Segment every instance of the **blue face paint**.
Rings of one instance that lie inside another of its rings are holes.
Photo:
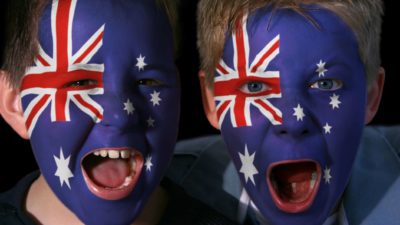
[[[173,57],[173,47],[172,34],[167,18],[162,9],[154,1],[124,0],[92,0],[88,1],[72,0],[55,0],[44,9],[39,32],[40,52],[33,67],[29,69],[23,79],[21,91],[22,103],[33,150],[41,171],[50,187],[60,200],[86,224],[129,224],[137,217],[153,190],[159,183],[170,160],[177,135],[179,111],[179,85]]]
[[[265,218],[273,224],[321,224],[335,210],[347,183],[359,143],[364,123],[366,100],[366,77],[363,64],[360,60],[357,42],[351,30],[338,17],[327,11],[319,8],[307,11],[320,27],[318,28],[302,16],[290,10],[281,9],[272,13],[270,8],[266,7],[256,11],[244,19],[226,40],[222,58],[216,70],[215,85],[215,98],[222,135],[241,178],[243,185],[253,201]]]

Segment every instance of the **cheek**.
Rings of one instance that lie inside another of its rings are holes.
[[[179,94],[178,90],[172,89],[161,89],[156,92],[159,92],[159,104],[155,104],[156,101],[146,101],[145,106],[141,120],[145,121],[146,130],[148,141],[154,143],[154,146],[158,148],[160,147],[167,148],[169,152],[169,150],[173,148],[172,146],[176,141],[178,130],[179,117],[180,107]],[[154,92],[153,90],[147,94],[151,100],[151,96]]]
[[[61,147],[62,147],[65,154],[72,155],[72,157],[76,157],[76,156],[83,146],[95,123],[87,115],[83,114],[73,107],[71,107],[70,113],[71,121],[58,121],[52,122],[50,119],[50,107],[48,107],[38,119],[35,128],[32,133],[31,138],[31,142],[33,149],[37,155],[43,155],[44,158],[52,157],[52,155],[58,155]]]
[[[265,144],[268,138],[272,136],[272,131],[271,127],[274,126],[257,110],[251,108],[252,126],[234,127],[229,123],[231,122],[225,120],[222,124],[221,129],[221,133],[230,155],[234,161],[236,165],[236,167],[240,169],[242,165],[242,161],[240,160],[240,156],[245,154],[246,147],[250,155],[255,153],[254,160],[254,165],[258,171],[263,171],[268,160],[267,158],[270,151]]]
[[[346,160],[349,158],[351,159],[356,153],[361,136],[364,125],[365,106],[365,102],[362,98],[353,98],[349,97],[345,103],[349,105],[342,105],[340,112],[334,114],[326,115],[331,117],[332,125],[331,135],[327,135],[327,141],[331,147],[331,155],[338,160]],[[363,96],[361,95],[353,95],[356,96]]]
[[[364,126],[365,102],[365,89],[361,86],[352,86],[352,87],[339,90],[334,92],[330,92],[314,101],[313,107],[311,111],[314,115],[315,121],[319,124],[321,133],[320,135],[326,143],[327,149],[327,155],[326,162],[332,169],[332,173],[341,174],[343,178],[348,177],[346,175],[349,171],[356,155]],[[340,103],[334,107],[332,103],[332,96],[339,96],[338,99]],[[328,133],[324,128],[328,124],[330,128]]]

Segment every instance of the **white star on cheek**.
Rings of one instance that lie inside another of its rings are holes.
[[[151,171],[151,168],[153,165],[151,161],[152,161],[152,157],[151,156],[147,156],[146,159],[145,165],[146,169],[146,171]]]
[[[293,108],[294,112],[294,114],[293,115],[297,117],[297,121],[301,120],[302,121],[305,116],[303,109],[300,105],[299,103],[297,106],[298,107]]]
[[[155,120],[151,117],[149,117],[147,121],[148,128],[149,127],[154,127],[155,125]]]
[[[54,155],[53,155],[57,168],[57,169],[54,175],[59,177],[61,187],[63,186],[64,182],[65,182],[67,186],[71,189],[69,182],[69,179],[73,177],[75,177],[74,176],[68,166],[69,165],[70,157],[64,158],[64,156],[62,148],[60,148],[60,154],[58,158]]]
[[[335,94],[333,94],[330,98],[330,103],[328,104],[332,105],[332,109],[339,108],[339,104],[341,104],[340,100],[339,99],[340,96]]]
[[[160,92],[155,91],[154,90],[152,94],[150,94],[151,98],[150,100],[153,104],[153,106],[158,105],[160,105],[160,102],[163,100],[159,97],[160,93]]]
[[[332,126],[330,126],[327,122],[323,128],[325,132],[325,134],[331,133]]]
[[[326,68],[325,70],[325,66],[326,62],[323,62],[321,59],[318,64],[316,64],[318,68],[317,69],[315,72],[317,72],[319,77],[325,76],[325,72],[329,71]]]
[[[132,103],[128,98],[127,100],[124,104],[123,102],[124,106],[124,110],[128,112],[127,113],[128,115],[133,114],[134,110],[135,110]]]
[[[330,184],[330,181],[332,177],[330,173],[331,171],[331,169],[327,167],[325,167],[324,171],[324,175],[323,177],[325,181],[325,183]]]
[[[244,155],[239,152],[239,156],[242,163],[242,167],[241,165],[240,171],[245,177],[246,184],[249,178],[255,186],[254,175],[259,173],[258,172],[253,163],[254,162],[255,152],[251,155],[249,155],[247,145],[245,145],[245,150]]]
[[[137,58],[136,58],[137,60],[136,67],[138,67],[139,72],[140,70],[144,70],[144,68],[147,64],[144,62],[145,58],[146,57],[144,57],[140,54],[141,55]]]

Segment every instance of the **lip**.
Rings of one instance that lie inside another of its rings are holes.
[[[101,149],[96,149],[88,153],[82,158],[81,163],[81,170],[86,184],[90,192],[96,196],[103,199],[108,200],[118,200],[126,197],[132,192],[135,187],[139,177],[141,173],[144,162],[142,154],[138,151],[132,148],[99,148]],[[133,159],[135,163],[134,167],[130,169],[130,173],[128,177],[130,177],[125,179],[124,183],[119,186],[114,188],[106,187],[101,186],[95,183],[88,175],[83,167],[82,163],[85,158],[86,157],[95,152],[101,151],[102,150],[108,150],[106,151],[112,150],[120,152],[124,151],[128,151],[132,154],[129,159],[129,166],[133,165]]]
[[[302,160],[287,160],[274,163],[269,166],[267,170],[267,175],[266,177],[269,191],[276,206],[281,210],[288,213],[297,213],[302,212],[308,209],[313,203],[319,188],[321,177],[321,168],[319,164],[313,160],[306,159]],[[292,193],[298,183],[303,191],[304,184],[309,186],[308,193],[304,194],[296,199],[290,199],[290,197],[284,196],[287,191],[278,191],[284,188],[282,186],[287,187],[288,184],[295,187],[291,187],[289,192]],[[295,177],[299,175],[304,177],[304,173],[305,175],[310,176],[310,180],[303,179],[305,180],[290,182],[290,181],[284,184],[279,184],[277,185],[279,178],[275,178],[276,174],[274,173],[283,173],[290,177]],[[296,173],[286,172],[285,171],[288,167],[294,171],[295,168],[306,168],[307,172],[303,173],[296,171]],[[313,177],[316,172],[316,177],[312,178]]]

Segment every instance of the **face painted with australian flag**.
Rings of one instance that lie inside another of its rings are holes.
[[[363,129],[366,104],[366,75],[358,51],[358,44],[350,28],[338,17],[329,11],[313,6],[307,6],[313,10],[306,10],[310,18],[288,9],[278,9],[273,12],[270,7],[262,8],[245,17],[238,23],[233,33],[227,36],[221,60],[217,67],[214,82],[214,97],[222,135],[237,169],[241,180],[252,200],[267,221],[275,225],[295,224],[299,225],[322,224],[340,203],[340,199],[347,183]]]
[[[136,218],[150,195],[159,183],[170,160],[176,139],[179,113],[179,86],[174,62],[172,33],[168,19],[162,8],[153,1],[144,0],[52,0],[45,9],[39,25],[39,45],[40,50],[33,67],[29,68],[22,81],[21,92],[24,114],[34,153],[41,171],[50,187],[60,200],[86,224],[128,224]]]

